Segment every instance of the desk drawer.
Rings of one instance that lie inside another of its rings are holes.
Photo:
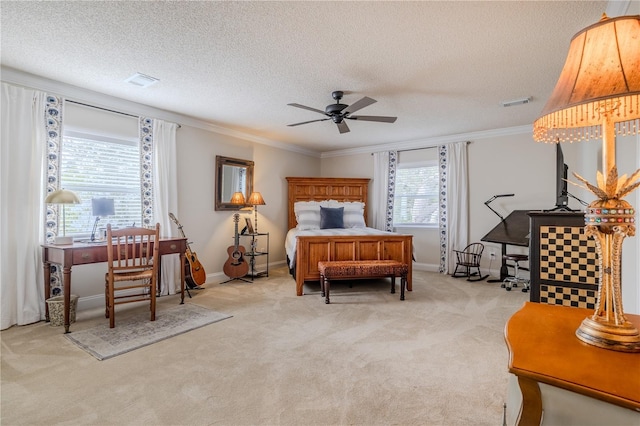
[[[177,239],[179,240],[164,241],[160,240],[159,253],[160,256],[168,254],[175,254],[184,253],[186,250],[186,241]]]
[[[74,250],[73,255],[73,264],[75,265],[96,263],[108,261],[107,257],[107,253],[104,247],[100,248],[86,248]]]

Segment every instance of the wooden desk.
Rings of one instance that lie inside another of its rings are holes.
[[[523,398],[522,407],[518,421],[518,425],[539,425],[543,410],[539,382],[574,392],[640,412],[640,354],[612,351],[585,344],[575,336],[575,332],[584,318],[593,314],[593,310],[587,309],[526,302],[522,309],[515,313],[508,321],[505,330],[505,337],[509,350],[509,371],[517,376],[518,382]],[[625,314],[628,320],[640,327],[640,316]]]
[[[43,252],[44,282],[44,290],[45,298],[49,298],[51,289],[50,282],[51,277],[50,264],[61,264],[63,273],[64,295],[64,323],[65,333],[69,333],[70,320],[69,315],[71,288],[71,266],[78,265],[108,262],[107,243],[96,244],[92,243],[75,243],[70,245],[52,245],[48,244],[42,245]],[[187,238],[175,238],[159,239],[159,251],[160,259],[167,254],[180,254],[180,265],[184,265],[187,242]],[[181,266],[181,300],[180,304],[184,304],[185,275],[184,268]],[[160,289],[161,279],[161,260],[158,266],[158,289]],[[46,302],[46,321],[49,322],[49,311]]]

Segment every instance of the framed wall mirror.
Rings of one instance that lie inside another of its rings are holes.
[[[252,161],[220,156],[216,156],[216,175],[215,198],[215,210],[237,210],[248,205],[231,204],[230,200],[235,192],[241,192],[246,201],[252,192],[253,184],[254,162]]]

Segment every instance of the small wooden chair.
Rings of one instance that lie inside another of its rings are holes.
[[[480,264],[482,253],[484,249],[484,245],[481,243],[473,243],[468,245],[463,251],[453,250],[456,255],[456,266],[452,276],[456,278],[462,277],[466,277],[468,281],[480,281],[486,279],[489,274],[482,276],[480,269]],[[461,268],[460,272],[457,268]]]
[[[159,244],[155,243],[159,240],[160,225],[156,224],[155,229],[141,228],[126,228],[113,231],[108,223],[107,228],[108,260],[108,271],[105,275],[105,292],[106,308],[105,317],[110,319],[110,328],[115,327],[115,305],[150,300],[150,320],[155,322],[156,300],[156,290]]]

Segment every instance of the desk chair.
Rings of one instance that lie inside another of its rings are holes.
[[[488,277],[488,275],[482,276],[480,269],[480,263],[482,254],[485,246],[481,243],[473,243],[468,245],[463,251],[453,250],[456,255],[456,266],[452,276],[456,278],[462,277],[466,277],[468,281],[481,281]],[[457,268],[461,268],[460,272]]]
[[[505,254],[503,257],[505,260],[514,262],[514,270],[515,268],[514,276],[509,276],[505,278],[501,287],[509,291],[514,287],[518,287],[518,283],[523,285],[522,292],[527,292],[530,287],[530,282],[527,278],[520,277],[519,272],[519,262],[523,262],[528,261],[528,255],[520,254]]]
[[[150,320],[155,322],[156,300],[156,287],[159,250],[159,244],[153,244],[159,240],[160,225],[156,224],[155,229],[141,228],[126,228],[113,231],[108,223],[107,228],[108,260],[108,271],[105,276],[105,292],[106,308],[105,317],[110,319],[110,328],[115,327],[115,305],[150,300]]]

